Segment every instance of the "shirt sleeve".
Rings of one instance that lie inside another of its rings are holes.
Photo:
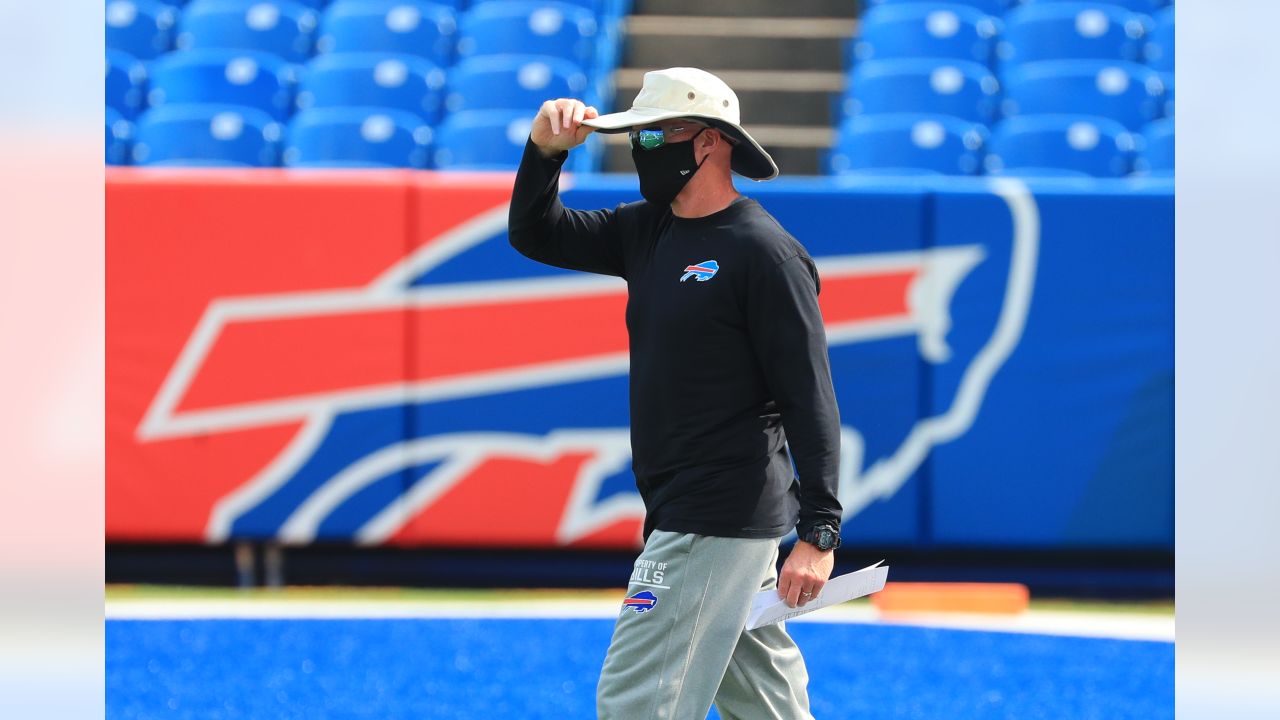
[[[569,153],[563,152],[550,158],[544,158],[532,141],[528,141],[516,176],[509,214],[509,239],[511,246],[527,257],[542,263],[562,268],[624,277],[624,265],[616,210],[581,211],[564,208],[557,193],[561,168]]]
[[[839,530],[842,512],[838,496],[840,437],[840,420],[832,382],[825,330],[817,299],[821,284],[813,261],[802,253],[762,271],[748,298],[748,322],[752,345],[770,392],[778,408],[800,483],[800,508],[797,529],[802,538],[813,526],[826,523]]]

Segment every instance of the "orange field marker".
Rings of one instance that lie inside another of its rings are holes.
[[[1029,606],[1029,590],[1025,585],[1014,583],[921,583],[891,582],[881,591],[871,596],[872,605],[883,615],[944,612],[957,612],[1013,615],[1024,612]]]

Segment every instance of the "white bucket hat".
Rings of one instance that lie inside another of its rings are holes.
[[[770,156],[740,125],[740,112],[738,100],[731,88],[715,75],[696,68],[677,67],[645,73],[642,87],[629,110],[582,121],[586,125],[605,133],[625,132],[638,125],[648,125],[665,120],[679,118],[693,118],[703,121],[725,133],[735,141],[731,158],[731,169],[741,175],[757,180],[768,180],[778,176],[778,168]]]

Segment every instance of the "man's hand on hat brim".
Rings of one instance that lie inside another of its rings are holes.
[[[532,125],[530,138],[544,156],[551,157],[581,144],[596,129],[582,124],[583,120],[598,117],[598,110],[575,99],[561,98],[544,102],[537,114]]]

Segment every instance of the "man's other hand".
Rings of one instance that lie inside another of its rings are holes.
[[[816,546],[798,539],[784,564],[778,579],[778,596],[784,599],[789,607],[803,606],[818,596],[834,568],[834,550],[821,551]]]

